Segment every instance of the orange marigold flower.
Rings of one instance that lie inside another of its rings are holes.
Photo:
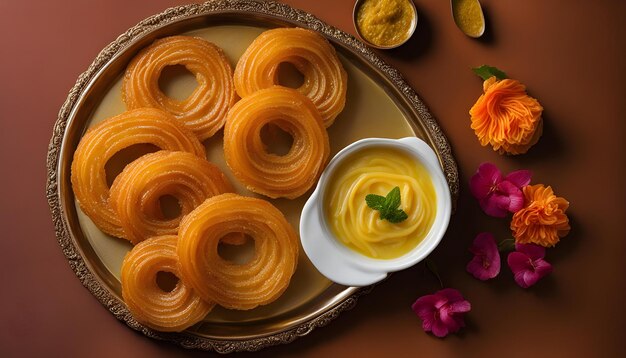
[[[527,244],[532,243],[546,247],[556,246],[560,239],[568,234],[570,229],[569,220],[565,213],[570,203],[562,197],[557,197],[550,186],[546,187],[542,184],[524,186],[525,206],[514,214],[510,226],[517,244]]]
[[[514,154],[523,154],[533,145],[537,142],[542,133],[542,120],[541,116],[543,108],[536,99],[527,95],[525,86],[516,80],[508,79],[498,80],[493,76],[483,82],[484,92],[470,110],[471,122],[471,127],[475,132],[482,146],[490,145],[501,154],[505,153]]]

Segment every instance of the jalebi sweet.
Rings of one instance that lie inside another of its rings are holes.
[[[278,28],[264,32],[256,38],[241,57],[236,65],[234,78],[236,90],[239,96],[244,98],[259,90],[279,84],[278,77],[279,66],[283,63],[290,63],[304,75],[304,83],[296,90],[311,99],[323,118],[325,127],[329,127],[344,107],[346,99],[347,83],[347,74],[338,58],[333,46],[319,34],[313,31],[300,28]]]
[[[233,191],[233,187],[219,168],[206,160],[187,152],[161,151],[145,155],[126,166],[121,174],[117,176],[110,190],[110,205],[117,213],[126,239],[136,244],[150,237],[177,233],[180,219],[205,201],[209,197]],[[177,199],[180,209],[180,214],[173,218],[165,218],[159,200],[165,196],[171,196]]]
[[[170,331],[179,332],[202,320],[212,309],[215,304],[209,301],[204,300],[187,284],[180,278],[178,258],[176,252],[177,238],[174,234],[165,236],[153,237],[138,244],[127,254],[123,262],[121,270],[122,296],[133,317],[139,322],[151,328],[161,331]],[[157,277],[158,272],[169,272],[180,279],[169,293],[158,286]]]
[[[315,184],[326,164],[330,152],[328,135],[317,110],[311,101],[297,91],[286,87],[274,86],[257,92],[240,100],[229,113],[224,132],[224,153],[226,161],[236,178],[250,190],[272,198],[283,197],[292,199],[303,194]],[[260,134],[263,127],[268,124],[275,125],[293,137],[293,143],[288,153],[282,156],[268,152]]]
[[[236,95],[233,83],[233,70],[221,48],[203,39],[186,36],[172,36],[157,40],[134,57],[126,69],[123,84],[123,98],[128,108],[153,107],[162,109],[170,113],[196,134],[201,141],[208,138],[223,127],[227,113],[236,100]],[[173,99],[165,95],[159,87],[159,78],[164,68],[172,65],[182,65],[194,75],[198,84],[194,91],[184,100]]]
[[[107,183],[105,165],[115,154],[127,148],[137,144],[151,144],[165,150],[189,152],[199,157],[205,158],[205,149],[195,136],[181,125],[170,115],[158,109],[147,108],[128,111],[103,121],[87,131],[81,140],[74,154],[71,170],[71,180],[74,193],[82,210],[87,214],[100,230],[108,234],[118,237],[123,237],[123,231],[117,214],[111,207],[109,203],[109,187]]]
[[[287,287],[297,265],[299,246],[297,234],[279,210],[271,204],[264,200],[227,193],[210,198],[182,219],[179,231],[177,253],[179,257],[181,278],[206,300],[213,301],[226,308],[245,310],[270,303],[280,296]],[[237,264],[222,258],[217,251],[221,238],[227,234],[237,232],[243,233],[254,239],[255,254],[247,263]]]

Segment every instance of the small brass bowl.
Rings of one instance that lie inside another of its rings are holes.
[[[412,0],[407,0],[409,3],[413,14],[413,18],[409,29],[408,34],[404,40],[398,43],[391,45],[378,45],[370,42],[364,37],[358,24],[357,18],[358,12],[363,3],[368,0],[356,0],[353,10],[353,24],[359,39],[368,45],[374,48],[383,50],[396,48],[406,43],[413,35],[417,26],[418,16],[417,10]]]

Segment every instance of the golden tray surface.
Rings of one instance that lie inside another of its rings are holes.
[[[213,350],[223,353],[235,351],[255,351],[268,346],[290,342],[329,322],[355,305],[358,297],[372,289],[340,286],[329,281],[318,273],[302,252],[298,269],[289,288],[281,298],[272,304],[249,311],[231,311],[219,308],[210,313],[204,321],[181,333],[167,333],[155,331],[140,324],[131,316],[121,298],[119,271],[124,254],[131,248],[130,244],[102,234],[76,205],[70,182],[70,167],[74,151],[85,130],[97,122],[125,110],[120,93],[120,79],[129,60],[141,49],[157,38],[178,34],[185,34],[202,37],[222,47],[233,66],[250,42],[264,29],[283,26],[309,28],[322,34],[334,45],[349,76],[346,108],[329,131],[331,155],[352,142],[365,137],[400,137],[413,135],[422,138],[435,149],[447,179],[454,203],[458,193],[458,172],[448,142],[435,121],[412,88],[406,83],[399,72],[385,63],[367,47],[352,36],[323,22],[312,15],[284,4],[263,1],[233,0],[178,6],[148,18],[131,28],[102,50],[85,73],[80,75],[59,113],[49,147],[47,162],[48,171],[47,194],[58,241],[73,270],[86,288],[118,319],[149,337],[173,342],[187,348]],[[240,194],[253,195],[235,181],[223,161],[221,132],[205,142],[209,159],[223,169]],[[286,214],[288,220],[297,228],[301,209],[308,195],[295,200],[270,200]],[[175,92],[193,84],[175,80],[167,85]]]

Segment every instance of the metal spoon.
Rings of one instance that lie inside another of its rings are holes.
[[[465,34],[470,37],[477,38],[483,35],[485,30],[485,21],[483,12],[479,0],[451,0],[451,8],[453,19],[458,28]]]

